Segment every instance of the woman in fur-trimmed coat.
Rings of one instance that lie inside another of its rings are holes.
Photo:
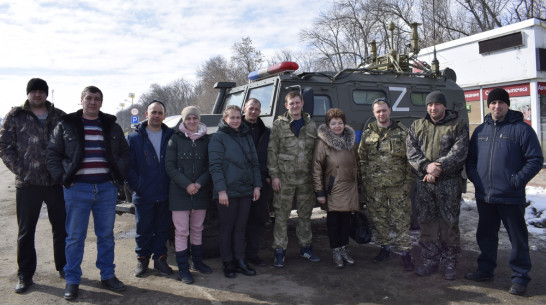
[[[354,130],[349,126],[347,126],[344,112],[337,108],[331,108],[326,115],[326,124],[322,124],[318,129],[319,140],[315,147],[313,162],[313,185],[317,199],[321,205],[327,205],[327,224],[330,246],[333,252],[333,263],[336,268],[342,268],[345,262],[350,265],[354,264],[354,260],[349,256],[346,247],[349,241],[349,225],[351,212],[359,210],[358,180],[358,164]]]

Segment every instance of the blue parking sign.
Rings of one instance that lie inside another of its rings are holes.
[[[139,117],[137,116],[131,116],[131,124],[137,124],[139,120]]]

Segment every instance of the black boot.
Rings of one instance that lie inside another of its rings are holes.
[[[136,277],[140,277],[147,271],[149,263],[149,258],[147,257],[138,257],[137,260],[137,267],[135,268],[134,275]]]
[[[250,268],[247,263],[244,259],[238,259],[237,262],[237,272],[241,273],[247,276],[252,276],[256,275],[256,271],[255,270]]]
[[[461,251],[460,247],[454,246],[448,246],[444,247],[441,255],[445,266],[444,275],[445,280],[455,280],[457,276],[456,268],[458,259],[460,255]]]
[[[236,276],[235,271],[236,273],[236,269],[235,262],[231,261],[229,262],[224,262],[224,273],[225,277],[230,278],[235,278]]]
[[[185,249],[187,250],[177,252],[175,253],[178,266],[179,269],[178,273],[178,277],[183,283],[190,284],[194,282],[194,280],[189,270],[189,265],[188,260],[189,256],[188,253],[188,249]]]
[[[415,273],[420,276],[428,276],[438,271],[438,268],[440,257],[441,246],[439,242],[427,241],[429,242],[420,242],[421,254],[422,263],[415,269]]]
[[[76,299],[78,295],[79,285],[77,284],[66,284],[65,290],[63,296],[65,300],[72,300]]]
[[[383,261],[389,258],[390,258],[390,248],[385,247],[387,246],[382,245],[379,253],[373,260],[374,263],[382,262]]]
[[[192,260],[191,269],[197,271],[201,273],[208,274],[212,273],[212,269],[202,261],[203,253],[203,246],[201,245],[193,245],[192,243],[191,248],[191,256]]]

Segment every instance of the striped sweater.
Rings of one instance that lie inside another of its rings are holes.
[[[79,182],[96,184],[94,183],[102,183],[107,181],[111,178],[109,174],[110,170],[105,155],[105,149],[103,132],[99,119],[93,120],[82,118],[82,122],[84,127],[85,142],[84,151],[84,157],[80,169],[76,172],[75,181]]]

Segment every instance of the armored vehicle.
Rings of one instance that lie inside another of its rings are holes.
[[[360,135],[367,122],[373,118],[371,104],[377,98],[386,96],[392,107],[392,118],[401,121],[409,127],[412,121],[426,114],[425,98],[429,92],[438,90],[444,93],[447,99],[447,108],[456,111],[468,122],[468,117],[463,90],[455,83],[456,77],[455,72],[448,68],[440,72],[437,60],[433,60],[431,65],[418,61],[416,57],[419,50],[417,43],[417,24],[412,24],[413,32],[411,41],[412,55],[398,54],[394,49],[387,55],[377,56],[375,41],[370,46],[371,56],[363,63],[357,67],[336,72],[298,72],[298,64],[293,62],[283,62],[249,74],[249,83],[237,86],[232,82],[217,82],[214,87],[220,90],[212,114],[201,118],[209,126],[216,126],[226,105],[237,105],[241,107],[248,98],[257,98],[262,104],[261,118],[268,127],[275,119],[286,111],[284,100],[286,93],[291,90],[300,90],[304,98],[304,111],[310,113],[317,124],[321,124],[328,109],[334,107],[344,110],[347,118],[347,124],[353,127]],[[393,31],[395,26],[391,23],[388,28]]]

